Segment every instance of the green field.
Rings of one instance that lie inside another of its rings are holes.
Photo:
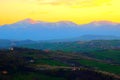
[[[35,63],[36,64],[46,65],[55,66],[68,66],[68,65],[63,63],[59,61],[47,59],[37,59]]]
[[[15,77],[11,80],[66,80],[64,78],[51,76],[37,73],[35,73],[31,72],[33,73],[22,74],[24,73],[20,74],[22,73],[19,74],[17,73],[18,74],[13,76]]]
[[[103,51],[95,51],[91,52],[91,55],[95,56],[95,58],[105,60],[109,59],[107,60],[111,60],[115,62],[120,63],[120,50],[107,50]]]
[[[81,60],[75,60],[78,62],[83,65],[94,68],[100,70],[112,73],[119,74],[120,74],[120,66],[113,65],[101,62],[93,61],[94,60],[89,60],[85,59],[87,60],[83,59],[79,59]]]

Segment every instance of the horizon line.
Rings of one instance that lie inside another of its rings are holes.
[[[47,21],[41,20],[37,20],[30,18],[24,18],[26,19],[19,20],[15,22],[11,23],[6,24],[8,23],[0,25],[1,26],[14,24],[20,22],[29,20],[27,21],[32,23],[30,24],[34,24],[42,22],[49,23],[56,23],[65,22],[69,22],[73,23],[77,25],[83,25],[93,23],[100,23],[98,22],[102,23],[105,23],[110,24],[108,23],[113,24],[120,24],[119,22],[112,21],[108,20],[97,20],[91,21],[87,23],[78,23],[70,20],[66,20],[52,21]]]

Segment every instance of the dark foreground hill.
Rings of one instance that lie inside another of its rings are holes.
[[[81,60],[88,61],[89,60],[88,59],[84,57],[80,55],[77,55],[73,53],[69,54],[59,51],[53,52],[55,51],[51,51],[45,50],[46,51],[30,49],[22,48],[14,48],[10,50],[0,50],[0,80],[82,80],[80,79],[85,80],[119,80],[119,72],[112,73],[108,71],[109,72],[104,71],[105,69],[101,70],[93,68],[95,67],[85,65],[83,65],[87,63],[85,62],[81,62]],[[100,62],[97,62],[94,60],[89,59],[90,62],[91,61],[95,61],[95,63],[100,64],[98,65],[102,64],[103,66],[103,67],[107,64],[103,62],[103,64]],[[119,66],[117,66],[116,66],[117,72],[120,69]],[[107,63],[108,66],[110,66],[111,65]],[[111,68],[115,68],[115,66]],[[105,68],[107,69],[108,68],[110,67]],[[119,68],[117,69],[117,67]]]

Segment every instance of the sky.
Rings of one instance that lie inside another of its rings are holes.
[[[120,21],[120,0],[0,0],[0,25],[9,24],[15,23],[15,22],[26,19],[26,18],[30,18],[34,20],[46,21],[49,22],[66,21],[70,21],[74,22],[78,24],[84,24],[89,23],[95,21],[99,21],[103,20],[115,22],[119,23]]]

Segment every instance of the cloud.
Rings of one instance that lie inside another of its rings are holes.
[[[70,4],[74,2],[74,0],[36,0],[39,4],[44,5],[64,5],[62,4],[66,5]]]
[[[86,6],[91,7],[96,6],[107,5],[111,5],[112,0],[23,0],[21,1],[32,3],[30,4],[34,3],[40,5],[48,5],[57,6],[62,5],[69,6],[72,7],[70,6],[77,7],[85,7],[83,6],[88,7]]]
[[[54,5],[52,6],[56,5],[54,6],[58,5],[62,5],[73,6],[73,5],[80,6],[94,6],[101,5],[112,1],[110,0],[35,0],[36,2],[42,5]]]

